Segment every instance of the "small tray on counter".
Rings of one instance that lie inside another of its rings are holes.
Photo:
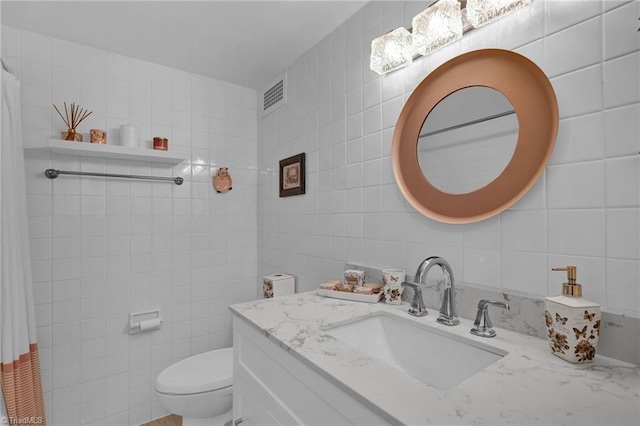
[[[337,291],[321,289],[317,289],[317,294],[322,296],[346,300],[356,301],[368,303],[378,303],[382,299],[384,295],[382,292],[370,295],[354,293],[350,292]]]

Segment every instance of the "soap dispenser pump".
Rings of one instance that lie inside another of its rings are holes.
[[[569,266],[562,268],[552,268],[553,271],[567,271],[567,282],[563,283],[562,295],[545,298],[545,322],[547,327],[551,350],[553,354],[571,363],[585,363],[592,362],[595,356],[601,325],[601,307],[597,303],[588,301],[582,298],[582,285],[576,282],[577,276],[577,266]]]

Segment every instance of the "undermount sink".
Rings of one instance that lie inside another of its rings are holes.
[[[398,369],[423,382],[444,391],[450,389],[505,356],[505,352],[478,344],[477,342],[444,332],[440,332],[429,326],[419,326],[385,315],[377,315],[325,330],[326,333],[393,367]]]

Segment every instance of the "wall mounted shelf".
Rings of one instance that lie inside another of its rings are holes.
[[[179,156],[171,152],[151,149],[127,147],[123,146],[104,144],[94,144],[87,142],[74,142],[51,138],[40,144],[34,143],[25,146],[25,150],[43,150],[58,154],[120,159],[130,160],[160,162],[164,163],[177,164],[185,160],[184,156]]]

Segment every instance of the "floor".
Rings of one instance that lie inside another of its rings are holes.
[[[177,415],[172,414],[152,421],[139,426],[182,426],[182,417]]]

